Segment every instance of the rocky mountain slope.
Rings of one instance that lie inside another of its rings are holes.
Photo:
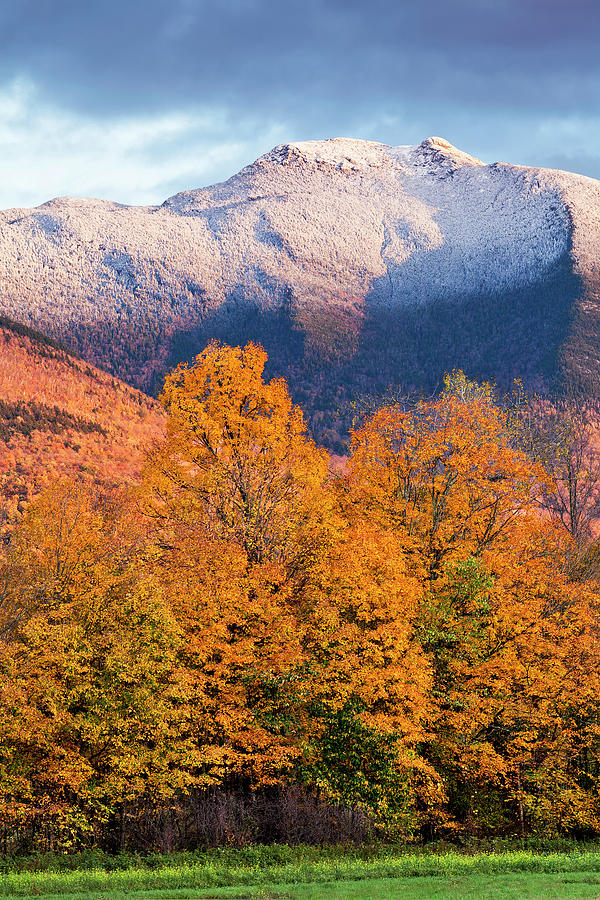
[[[163,432],[164,417],[157,403],[143,394],[66,352],[52,342],[5,319],[0,319],[0,533],[14,521],[29,499],[52,478],[67,476],[118,485],[136,478],[139,473],[144,448]]]
[[[222,184],[178,194],[159,207],[137,208],[97,200],[55,199],[35,209],[0,212],[0,311],[67,344],[87,359],[143,389],[154,391],[167,367],[197,352],[211,336],[233,342],[260,339],[270,354],[272,371],[287,373],[296,396],[308,409],[317,436],[335,446],[338,407],[359,391],[382,392],[390,385],[434,391],[444,371],[461,366],[472,377],[497,379],[503,385],[518,376],[540,389],[567,377],[588,391],[597,392],[600,379],[600,181],[562,172],[500,163],[485,165],[436,137],[414,147],[391,147],[371,142],[343,139],[281,145]]]

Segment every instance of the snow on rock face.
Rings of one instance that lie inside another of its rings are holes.
[[[224,184],[171,197],[165,206],[181,215],[202,217],[222,248],[226,242],[226,266],[254,232],[262,246],[251,249],[252,256],[272,277],[293,282],[299,321],[310,330],[310,319],[319,295],[327,301],[350,297],[353,303],[420,304],[522,287],[534,283],[569,250],[571,229],[569,213],[559,188],[533,171],[505,165],[486,166],[439,138],[427,138],[421,145],[391,148],[380,143],[342,139],[280,145]],[[238,278],[246,278],[241,259]]]
[[[389,155],[403,161],[410,167],[423,167],[429,169],[439,177],[445,173],[451,174],[463,166],[483,166],[482,162],[458,149],[441,137],[431,137],[426,139],[419,146],[412,146],[388,148]]]
[[[361,345],[363,331],[381,315],[403,317],[412,309],[431,319],[439,305],[459,311],[483,298],[532,321],[529,298],[550,284],[556,331],[572,306],[575,326],[565,325],[559,340],[567,343],[585,308],[595,324],[600,296],[600,183],[568,174],[501,163],[486,165],[435,136],[416,146],[392,146],[347,138],[281,144],[223,183],[169,197],[161,207],[137,208],[99,201],[59,198],[36,209],[0,212],[0,312],[45,331],[140,386],[147,387],[172,359],[174,334],[196,334],[199,342],[214,333],[223,334],[250,315],[286,313],[293,333],[302,335],[305,351],[322,348],[330,337],[338,358],[351,359]],[[588,347],[588,372],[599,369],[600,347]],[[568,287],[557,286],[558,271]]]
[[[504,166],[479,166],[470,162],[454,170],[451,177],[424,177],[412,172],[403,179],[403,188],[428,206],[443,238],[433,253],[415,253],[401,266],[388,266],[388,271],[395,285],[394,296],[398,298],[403,290],[405,302],[421,302],[462,297],[492,290],[499,291],[534,283],[569,250],[571,225],[568,211],[559,191],[550,185],[542,189],[535,177]]]
[[[430,137],[417,146],[390,147],[376,142],[344,138],[283,144],[278,146],[261,158],[258,162],[274,162],[283,165],[292,165],[301,162],[318,165],[327,165],[342,171],[358,171],[370,168],[378,168],[392,161],[397,162],[409,167],[421,166],[439,169],[449,169],[454,170],[465,165],[484,165],[478,160],[469,156],[451,145],[448,141],[438,137]]]
[[[220,243],[236,234],[236,247],[246,243],[244,233],[260,206],[262,222],[270,221],[270,233],[280,251],[321,270],[332,257],[340,261],[330,275],[352,295],[365,295],[369,280],[388,273],[394,286],[386,295],[389,301],[410,302],[435,298],[441,293],[474,293],[494,283],[526,283],[535,279],[540,267],[547,268],[568,248],[570,224],[566,206],[556,188],[542,187],[536,178],[510,166],[486,166],[439,138],[428,138],[420,146],[391,148],[379,143],[344,139],[280,145],[224,184],[199,191],[185,192],[166,201],[165,207],[182,215],[202,216]],[[386,299],[384,286],[377,287],[378,298]],[[312,248],[319,248],[319,259]]]
[[[343,172],[360,171],[370,167],[379,168],[390,158],[386,146],[376,142],[342,138],[321,141],[311,141],[283,144],[276,147],[257,161],[256,165],[272,162],[284,166],[295,165],[303,163],[319,166],[327,166]]]

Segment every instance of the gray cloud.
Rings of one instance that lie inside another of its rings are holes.
[[[225,164],[242,165],[275,133],[294,139],[346,134],[404,144],[437,132],[490,162],[496,158],[545,164],[557,159],[577,159],[590,175],[600,171],[595,142],[583,130],[563,129],[554,147],[546,124],[553,120],[588,123],[590,111],[598,108],[600,7],[595,0],[405,0],[289,0],[99,0],[95,4],[72,0],[4,0],[0,6],[0,86],[7,96],[16,84],[29,85],[29,98],[20,132],[22,139],[40,137],[40,118],[74,122],[81,139],[75,155],[81,171],[93,156],[86,144],[84,125],[113,133],[120,123],[155,122],[158,136],[145,142],[137,167],[164,166],[161,184],[148,171],[147,186],[117,199],[132,200],[173,183],[182,188],[181,179],[226,177]],[[186,117],[191,126],[166,140],[159,123],[176,114]],[[132,151],[124,149],[122,158],[113,153],[114,197],[127,180],[118,173]],[[176,160],[206,154],[214,163],[181,166]],[[95,193],[110,192],[111,172],[107,170]],[[7,149],[0,129],[0,166],[5,164]],[[219,165],[217,148],[225,145],[238,151],[225,153]],[[46,170],[52,173],[52,155],[48,149]]]

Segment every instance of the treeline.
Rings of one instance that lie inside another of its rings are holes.
[[[69,430],[86,434],[94,432],[107,436],[106,429],[97,422],[90,421],[80,416],[74,415],[55,405],[51,407],[34,401],[11,401],[0,399],[0,440],[8,443],[15,434],[29,436],[35,431],[46,431],[57,435]]]
[[[171,849],[254,840],[327,841],[378,838],[423,839],[467,833],[595,835],[600,832],[600,663],[599,602],[591,515],[574,519],[557,508],[567,470],[566,445],[576,432],[498,407],[490,390],[455,373],[435,400],[383,406],[353,431],[351,454],[343,471],[331,474],[328,455],[308,439],[301,411],[290,400],[285,380],[264,381],[265,351],[250,343],[243,349],[211,344],[191,366],[181,366],[166,380],[162,398],[168,417],[166,438],[149,452],[141,486],[112,494],[59,481],[30,507],[3,554],[0,576],[0,808],[5,852],[95,846],[107,849]],[[592,477],[590,447],[577,464]],[[592,488],[582,499],[590,512],[598,497]],[[554,445],[554,470],[543,469]]]
[[[272,309],[240,290],[211,311],[208,305],[194,328],[186,324],[172,333],[167,365],[157,372],[151,390],[159,389],[164,371],[183,360],[190,360],[213,338],[232,345],[258,342],[268,351],[267,374],[286,377],[292,397],[305,413],[309,431],[317,443],[340,455],[348,452],[348,432],[352,422],[351,404],[361,395],[383,395],[391,389],[427,397],[440,391],[445,373],[460,367],[476,380],[493,381],[501,391],[510,390],[515,378],[521,378],[529,391],[547,395],[567,394],[575,387],[589,397],[596,397],[594,353],[582,353],[580,338],[568,337],[572,306],[584,288],[574,273],[567,253],[534,285],[518,288],[503,284],[490,290],[420,302],[391,303],[382,301],[390,276],[384,275],[354,312],[333,304],[301,310],[292,290],[273,284],[269,286],[278,303]],[[584,383],[577,372],[577,359],[587,359],[590,375]],[[587,323],[587,333],[593,343],[592,323]]]
[[[51,245],[52,284],[40,295],[40,286],[49,277],[39,258],[30,261],[33,268],[11,273],[4,301],[6,311],[35,323],[54,339],[108,372],[155,396],[160,390],[165,372],[183,360],[191,360],[213,338],[232,345],[259,342],[268,351],[267,373],[287,378],[293,400],[302,406],[312,438],[336,454],[348,452],[349,405],[359,394],[381,394],[392,388],[429,395],[440,388],[444,373],[460,366],[474,379],[495,381],[504,391],[520,376],[531,391],[553,393],[574,387],[590,396],[598,396],[597,351],[600,329],[595,319],[596,304],[581,301],[597,289],[574,275],[568,251],[532,283],[516,287],[494,270],[494,280],[471,290],[467,260],[464,292],[448,294],[446,289],[424,301],[414,295],[393,266],[371,284],[335,297],[317,290],[311,302],[256,264],[235,285],[198,284],[192,276],[200,264],[190,265],[198,252],[179,235],[174,243],[185,256],[152,261],[134,252],[107,250],[99,259],[66,254],[61,244]],[[15,246],[14,256],[29,254]],[[175,217],[160,227],[174,227]],[[391,297],[390,284],[400,278]],[[45,353],[59,353],[48,344]],[[73,287],[82,283],[88,286],[84,291]]]

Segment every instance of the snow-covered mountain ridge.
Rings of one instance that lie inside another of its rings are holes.
[[[394,147],[371,141],[343,138],[332,139],[323,141],[309,141],[283,144],[278,146],[257,161],[259,165],[265,160],[276,162],[284,165],[301,161],[309,164],[328,165],[345,172],[364,170],[369,167],[378,168],[391,161],[397,163],[404,170],[419,166],[440,168],[444,167],[456,169],[463,165],[484,166],[481,161],[462,152],[441,137],[430,137],[417,146],[408,145]],[[253,167],[247,167],[246,172]]]
[[[197,351],[212,335],[230,340],[261,339],[272,353],[274,369],[286,372],[317,418],[350,389],[381,389],[391,382],[432,389],[445,369],[460,365],[474,376],[506,379],[519,375],[538,386],[551,383],[563,371],[590,390],[600,381],[600,181],[557,171],[499,163],[486,165],[439,138],[428,138],[417,146],[390,147],[376,142],[340,138],[280,145],[225,182],[173,196],[157,207],[130,207],[104,201],[58,198],[32,210],[10,210],[0,213],[0,312],[56,337],[96,363],[147,389],[155,385],[167,366]]]

